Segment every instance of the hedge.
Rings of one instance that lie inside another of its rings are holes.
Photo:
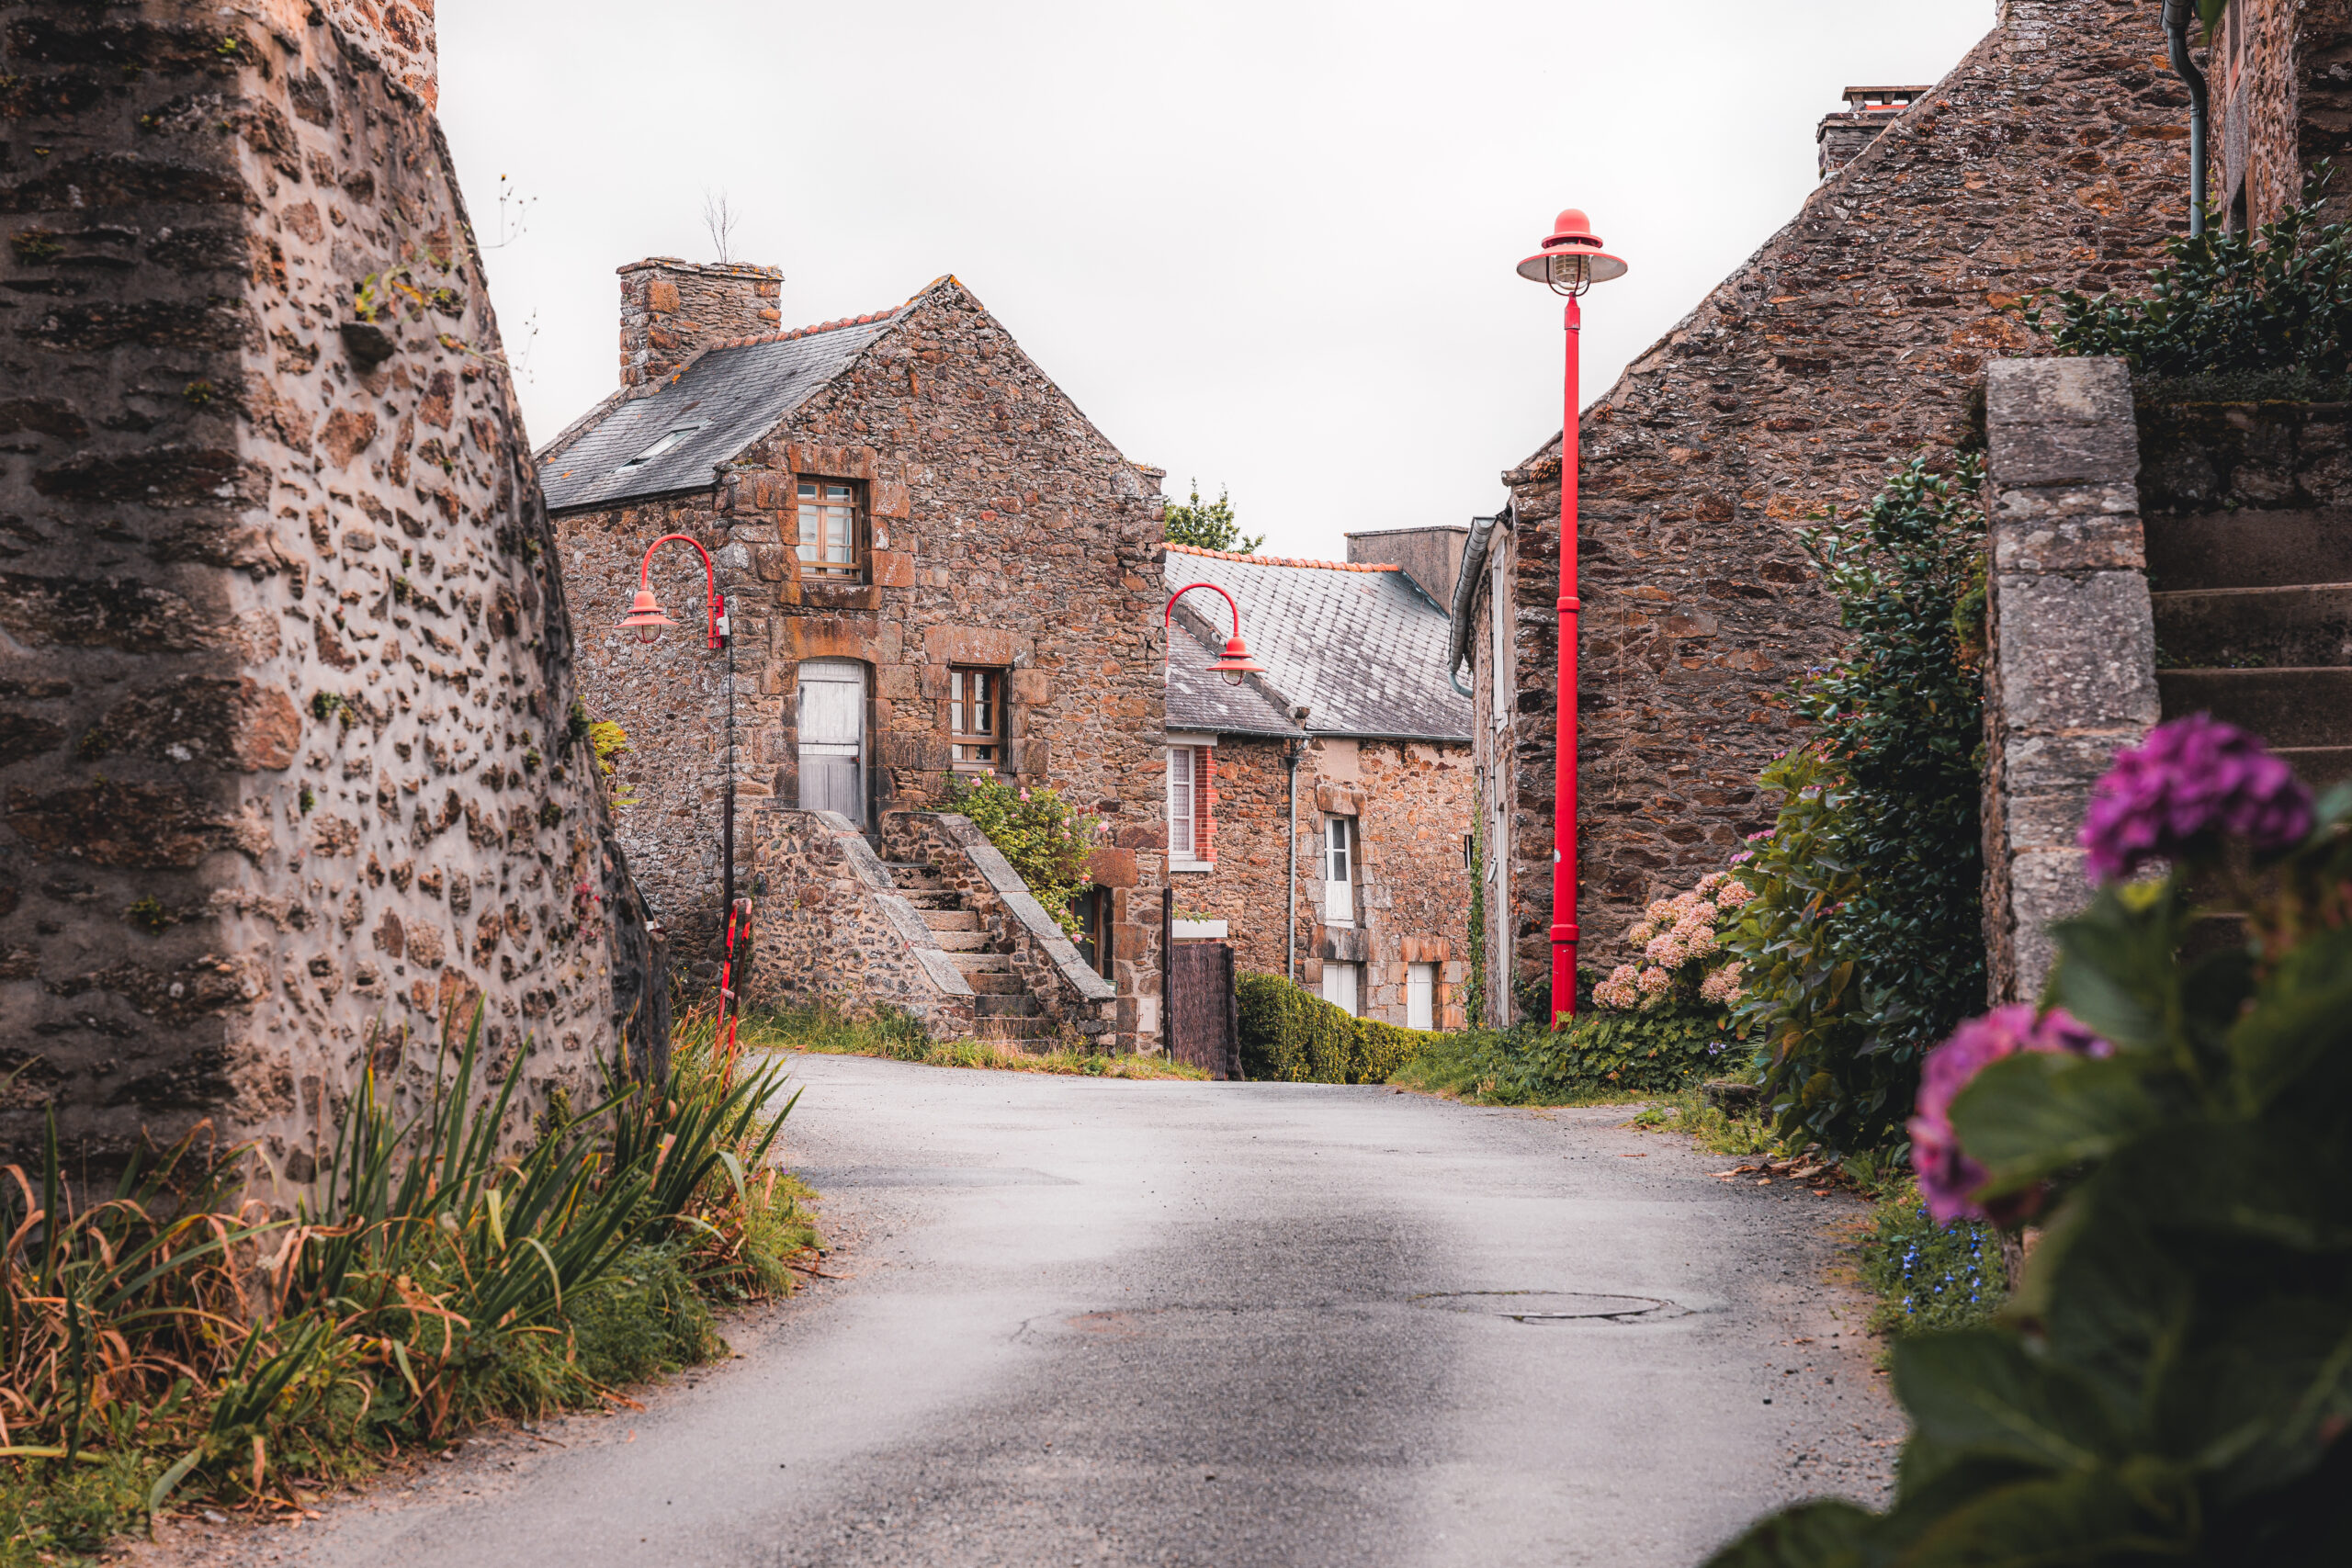
[[[1278,976],[1246,973],[1237,977],[1240,1052],[1245,1077],[1257,1080],[1358,1084],[1385,1082],[1437,1035],[1351,1015]]]

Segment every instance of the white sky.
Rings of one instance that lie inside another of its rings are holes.
[[[616,265],[653,254],[716,259],[700,218],[706,190],[725,191],[741,215],[734,258],[782,266],[786,326],[891,307],[944,271],[959,275],[1126,456],[1168,468],[1170,492],[1229,486],[1241,522],[1280,553],[1339,558],[1346,530],[1462,521],[1501,502],[1498,475],[1558,430],[1560,332],[1555,300],[1512,273],[1563,206],[1580,205],[1633,272],[1587,299],[1584,393],[1589,400],[1792,214],[1815,181],[1814,126],[1845,85],[1935,82],[1994,24],[1993,0],[1475,0],[1447,7],[1382,0],[445,0],[439,10],[443,115],[479,231],[493,241],[502,174],[532,202],[524,235],[488,258],[509,352],[529,357],[521,389],[532,439],[544,443],[616,382]]]

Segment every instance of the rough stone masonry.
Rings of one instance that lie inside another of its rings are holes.
[[[1620,934],[1650,899],[1688,886],[1773,818],[1757,775],[1792,740],[1788,682],[1837,650],[1836,608],[1796,538],[1810,519],[1854,513],[1898,465],[1923,452],[1939,465],[1979,439],[1974,399],[1988,356],[2035,352],[2039,341],[2015,311],[2041,288],[2126,287],[2157,258],[2160,240],[2186,226],[2186,92],[2167,69],[2157,6],[2136,0],[2007,0],[1992,34],[1807,200],[1801,214],[1630,368],[1586,414],[1582,434],[1581,836],[1587,958],[1614,962]],[[1482,588],[1474,631],[1479,749],[1491,842],[1505,840],[1489,952],[1498,969],[1488,993],[1505,1018],[1549,973],[1559,465],[1557,440],[1508,474],[1517,526],[1496,539],[1506,637],[1491,637],[1494,592]],[[1604,286],[1586,308],[1611,310]]]
[[[266,1182],[308,1180],[344,1099],[370,1066],[397,1090],[430,1075],[440,1021],[481,1004],[492,1077],[586,1084],[632,1014],[641,1049],[659,1047],[644,923],[574,726],[569,621],[481,265],[432,111],[429,6],[146,3],[0,7],[0,1011],[6,1019],[0,1133],[21,1154],[52,1110],[68,1142],[101,1163],[209,1118],[228,1136],[258,1138]]]

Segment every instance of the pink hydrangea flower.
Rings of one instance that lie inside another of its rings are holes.
[[[2312,822],[2312,795],[2285,761],[2267,752],[2260,739],[2201,713],[2158,726],[2142,746],[2119,751],[2109,771],[2095,788],[2080,837],[2094,881],[2123,878],[2153,861],[2174,859],[2215,834],[2247,840],[2258,852],[2288,849],[2310,832]]]
[[[1951,1103],[1989,1062],[2024,1052],[2064,1053],[2104,1057],[2114,1048],[2060,1010],[2039,1018],[2030,1004],[2006,1006],[1963,1023],[1926,1058],[1915,1113],[1908,1122],[1913,1164],[1928,1213],[1944,1224],[1963,1217],[2007,1222],[2030,1213],[2039,1195],[2016,1195],[1989,1207],[1978,1203],[1973,1196],[1985,1182],[1987,1170],[1962,1150],[1949,1116]]]
[[[1727,880],[1714,897],[1719,908],[1728,911],[1742,908],[1755,897],[1755,892],[1738,880]]]

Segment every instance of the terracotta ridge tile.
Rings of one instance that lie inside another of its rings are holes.
[[[711,351],[774,344],[810,336],[835,330],[886,321],[898,314],[900,308],[876,311],[789,330],[718,340],[710,344]]]
[[[1396,564],[1340,562],[1301,558],[1286,558],[1221,551],[1168,543],[1164,547],[1170,553],[1265,565],[1367,573],[1399,572],[1404,570]]]

